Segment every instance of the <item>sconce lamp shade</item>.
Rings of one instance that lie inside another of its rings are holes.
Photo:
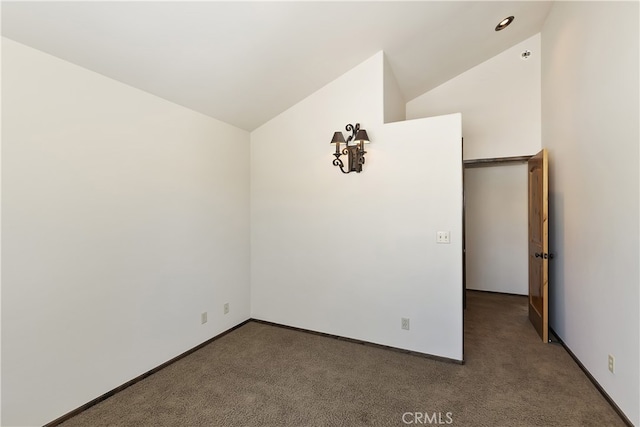
[[[343,132],[334,132],[333,139],[332,137],[331,144],[341,143],[344,143],[345,141],[344,137],[342,133]]]
[[[355,139],[355,141],[359,142],[361,141],[365,143],[370,143],[369,138],[367,134],[366,130],[360,129],[362,130],[358,130],[358,131],[354,139]]]

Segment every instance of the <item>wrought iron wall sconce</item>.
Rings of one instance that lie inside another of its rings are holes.
[[[342,132],[335,132],[331,141],[331,145],[335,145],[336,149],[334,155],[333,165],[338,166],[343,173],[347,174],[353,172],[360,173],[362,170],[362,166],[365,162],[365,156],[364,143],[370,143],[366,130],[360,128],[359,122],[355,126],[349,123],[346,127],[347,132],[352,132],[345,142]],[[343,155],[347,155],[347,166],[346,170],[343,162],[339,157]],[[346,144],[341,151],[341,143]]]

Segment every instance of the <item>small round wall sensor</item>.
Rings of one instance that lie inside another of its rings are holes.
[[[531,51],[527,50],[526,50],[521,53],[521,59],[526,60],[531,56]]]

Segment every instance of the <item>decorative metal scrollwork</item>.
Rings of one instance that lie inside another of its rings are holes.
[[[336,145],[336,150],[334,154],[335,158],[332,162],[334,166],[338,166],[344,175],[353,172],[360,173],[365,162],[365,156],[364,144],[369,142],[368,135],[364,129],[361,130],[358,122],[354,125],[348,123],[345,128],[350,134],[346,140],[341,132],[335,132],[331,143]],[[343,155],[347,155],[347,165],[346,170],[344,162],[339,158]],[[340,144],[345,143],[345,146],[341,151]]]

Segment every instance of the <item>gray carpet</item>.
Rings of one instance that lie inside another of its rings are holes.
[[[560,345],[541,343],[528,321],[525,297],[469,292],[465,321],[465,366],[307,333],[251,322],[62,424],[66,427],[85,426],[404,426],[403,417],[415,425],[501,426],[624,426],[622,421]]]

